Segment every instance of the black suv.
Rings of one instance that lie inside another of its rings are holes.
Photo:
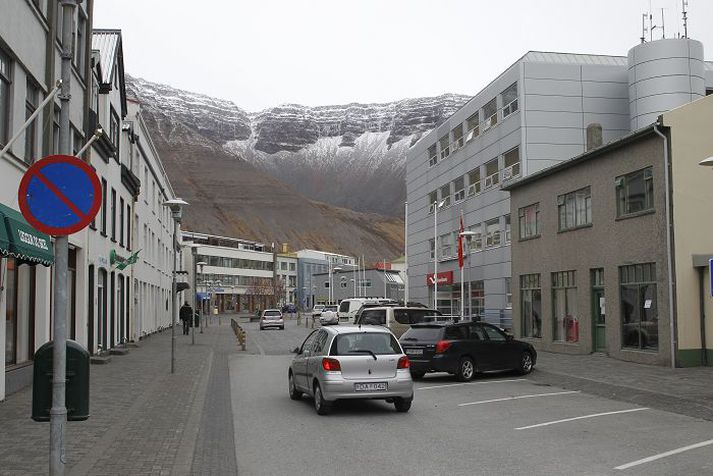
[[[401,336],[400,342],[411,363],[411,373],[414,378],[421,378],[426,372],[447,372],[453,374],[461,381],[470,381],[477,372],[511,370],[526,374],[532,370],[536,362],[537,354],[533,346],[528,343],[515,340],[498,327],[484,322],[442,322],[415,324]]]

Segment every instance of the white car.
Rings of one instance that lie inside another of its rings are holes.
[[[322,311],[323,310],[325,306],[321,304],[318,304],[314,306],[312,310],[312,317],[315,318],[320,316]]]
[[[339,318],[337,308],[339,307],[336,305],[326,305],[322,311],[319,317],[320,324],[322,325],[339,324]]]
[[[285,326],[282,313],[279,309],[267,309],[262,312],[259,325],[260,331],[270,327],[275,327],[284,330]]]

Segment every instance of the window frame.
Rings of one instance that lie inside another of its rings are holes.
[[[615,178],[615,187],[617,214],[617,218],[624,218],[637,215],[650,213],[655,211],[653,173],[653,166],[648,166],[628,173]],[[641,173],[644,189],[643,208],[632,211],[628,208],[631,206],[631,191],[629,190],[630,182]]]
[[[438,142],[440,146],[440,160],[444,160],[449,157],[450,153],[451,153],[450,148],[450,133],[446,133],[445,135],[440,138]],[[445,143],[445,148],[444,146]]]
[[[563,194],[557,196],[558,231],[562,232],[590,226],[592,225],[592,207],[591,186],[587,186],[577,190]],[[573,223],[569,223],[570,216],[568,208],[571,202],[572,206],[572,212],[571,217]],[[582,211],[577,200],[582,196],[583,204],[583,209]],[[584,214],[583,222],[579,223],[580,214],[581,210]]]
[[[539,202],[519,208],[518,213],[518,222],[519,240],[521,241],[540,237]],[[530,227],[530,223],[528,220],[528,211],[532,210],[534,209],[534,233],[529,233]]]
[[[29,119],[31,115],[35,113],[40,104],[41,90],[35,81],[28,75],[26,81],[25,108],[25,120]],[[25,140],[24,161],[29,164],[34,162],[34,157],[37,151],[37,117],[25,128]]]
[[[469,197],[477,195],[481,193],[482,189],[482,183],[480,166],[478,166],[467,173],[468,178],[468,182],[467,195]],[[473,175],[477,176],[477,180],[471,180],[474,178]]]
[[[466,198],[465,176],[460,176],[453,181],[454,199],[454,203],[458,203],[462,201]],[[458,186],[458,181],[462,182],[460,188]]]
[[[504,119],[510,115],[518,111],[518,92],[517,81],[505,88],[501,94],[501,99],[503,104],[502,111],[502,118]],[[515,97],[506,103],[506,94],[511,92],[514,87],[514,91]]]
[[[551,273],[552,310],[553,342],[573,344],[579,343],[579,335],[573,336],[567,332],[568,319],[572,326],[579,324],[577,294],[576,270],[565,270]],[[563,308],[565,315],[561,317],[557,315],[559,299],[563,299]]]
[[[12,80],[14,64],[10,56],[4,50],[0,49],[0,83],[4,83],[4,88],[0,84],[0,144],[5,145],[10,138],[9,135],[11,118],[10,115],[12,99],[12,94],[13,82]],[[5,90],[5,104],[3,104],[2,94]],[[3,61],[7,67],[4,73],[2,67]]]
[[[509,180],[516,177],[520,176],[521,172],[521,160],[520,156],[519,145],[503,153],[503,161],[504,165],[503,169],[503,180]],[[517,156],[517,161],[512,163],[508,164],[509,157],[512,157],[513,151]]]
[[[489,161],[484,164],[485,170],[485,190],[491,189],[496,186],[500,182],[499,177],[500,172],[499,163],[499,158],[497,157]],[[489,174],[488,167],[495,163],[496,168],[495,172]]]
[[[466,126],[467,130],[466,135],[466,142],[468,142],[476,137],[480,136],[480,112],[479,110],[470,115],[466,120]]]
[[[486,238],[485,241],[485,249],[490,249],[500,247],[502,242],[501,235],[502,231],[500,225],[500,220],[499,218],[500,217],[485,221]],[[490,227],[495,225],[496,229],[491,230]]]
[[[537,273],[520,275],[520,304],[521,332],[523,337],[541,339],[542,337],[542,296],[541,275]],[[530,302],[529,312],[529,316],[525,314],[528,312],[527,302]],[[535,302],[539,302],[539,308],[536,308]],[[537,295],[537,300],[534,299]]]
[[[621,350],[652,351],[657,353],[660,348],[659,336],[660,314],[659,308],[657,271],[655,262],[619,266],[619,297],[621,330]],[[626,294],[625,287],[635,291],[636,301],[635,314],[638,314],[638,320],[634,322],[627,320],[625,313],[628,308],[625,299]],[[649,334],[642,328],[644,322],[654,322],[656,333],[656,346],[643,345],[642,337]],[[636,325],[631,327],[638,333],[638,346],[627,345],[627,333],[625,326],[632,323]],[[654,313],[653,319],[641,319],[647,313]],[[651,297],[652,306],[646,307],[647,297]]]
[[[483,124],[482,132],[484,132],[495,126],[498,122],[498,118],[497,97],[494,97],[489,101],[484,104],[482,108],[484,117]],[[492,108],[493,112],[489,114],[486,112],[486,108],[490,109]]]

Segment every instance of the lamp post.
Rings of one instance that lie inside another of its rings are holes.
[[[175,333],[176,311],[177,283],[176,278],[177,256],[178,246],[177,237],[178,227],[182,218],[182,207],[189,204],[180,198],[164,201],[163,205],[170,208],[174,222],[173,231],[173,259],[172,282],[171,326],[171,374],[175,373]]]
[[[330,304],[335,304],[335,294],[332,285],[332,283],[330,283],[330,290],[332,291],[332,295],[331,299]],[[334,273],[341,271],[342,271],[343,268],[339,266],[337,266],[333,268],[333,275],[334,277]]]
[[[437,270],[438,256],[438,237],[437,228],[438,224],[437,217],[438,209],[442,207],[445,203],[445,199],[438,202],[437,200],[433,202],[434,208],[434,273],[433,277],[434,289],[434,310],[438,310],[437,304],[438,274]]]
[[[465,304],[464,293],[464,282],[465,282],[463,270],[461,267],[461,319],[464,319]],[[466,238],[468,245],[468,252],[469,254],[470,242],[475,234],[472,230],[465,230],[459,233],[459,236],[461,239]],[[471,299],[470,280],[470,276],[468,276],[469,280],[469,291],[468,295],[469,299],[469,304]],[[470,258],[469,263],[470,265]]]
[[[204,324],[203,313],[203,296],[200,296],[199,323],[200,321],[200,332],[202,335],[203,331]],[[201,261],[200,261],[196,263],[200,271],[201,277],[201,281],[203,281],[203,272],[204,266],[208,263]],[[197,294],[197,287],[196,289],[195,288]]]

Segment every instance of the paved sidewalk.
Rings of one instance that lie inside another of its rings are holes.
[[[212,434],[205,429],[217,419],[214,410],[225,412],[225,400],[231,397],[223,391],[218,402],[220,407],[212,408],[207,390],[215,391],[228,376],[226,364],[219,364],[232,352],[238,351],[228,320],[221,327],[209,326],[203,335],[196,333],[196,344],[191,346],[191,336],[183,336],[178,327],[176,339],[176,374],[170,374],[170,330],[150,336],[124,356],[114,356],[108,365],[91,366],[90,408],[91,416],[86,422],[69,422],[66,431],[66,445],[67,475],[157,475],[201,473],[191,466],[203,464],[206,444],[215,444],[215,436],[231,439],[226,443],[231,450],[221,456],[221,474],[234,474],[235,455],[232,443],[232,416],[230,412],[222,417],[230,426],[229,430],[218,424]],[[36,423],[31,420],[31,388],[26,388],[0,403],[0,475],[48,474],[49,423]],[[201,444],[197,444],[198,434],[202,435]],[[226,451],[226,445],[221,445],[219,450]]]
[[[597,354],[587,355],[570,355],[538,352],[538,360],[535,371],[531,375],[531,379],[566,388],[574,389],[601,396],[709,420],[713,420],[713,368],[705,367],[670,369],[672,368],[645,365],[621,361]]]

